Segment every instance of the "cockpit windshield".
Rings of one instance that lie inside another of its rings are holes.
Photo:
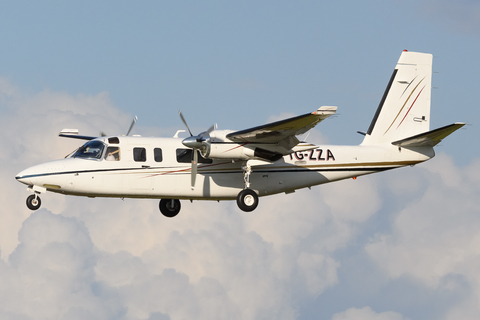
[[[101,159],[103,151],[105,146],[102,142],[97,140],[93,140],[88,142],[81,147],[73,154],[72,158],[98,159]]]

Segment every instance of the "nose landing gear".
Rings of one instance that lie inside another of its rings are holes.
[[[27,207],[31,210],[36,210],[40,208],[41,204],[41,200],[39,196],[35,193],[27,197],[26,203]]]

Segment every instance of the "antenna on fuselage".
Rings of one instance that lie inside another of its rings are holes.
[[[185,130],[177,130],[176,134],[172,137],[175,138],[179,138],[179,133],[182,133],[187,131]]]

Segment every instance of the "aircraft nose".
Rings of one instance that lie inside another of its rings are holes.
[[[32,185],[33,183],[30,181],[29,176],[30,176],[29,171],[31,170],[27,169],[18,173],[15,177],[16,180],[24,184],[28,185]]]
[[[37,184],[39,178],[44,175],[44,173],[48,172],[47,163],[45,164],[41,164],[30,167],[22,171],[15,176],[16,180],[24,184],[29,185],[33,185]]]
[[[17,174],[15,178],[18,181],[29,186],[37,185],[38,186],[50,185],[61,186],[65,183],[65,175],[60,173],[64,173],[64,166],[65,168],[64,160],[57,160],[33,166],[26,169]]]

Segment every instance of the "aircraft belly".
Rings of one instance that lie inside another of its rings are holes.
[[[301,171],[297,172],[286,172],[279,175],[278,182],[279,186],[275,189],[276,193],[281,192],[285,192],[294,191],[295,189],[299,189],[328,182],[328,178],[323,174],[313,171]]]
[[[278,193],[284,192],[287,188],[287,180],[289,179],[288,174],[284,173],[254,173],[251,180],[252,184],[252,188],[257,190],[260,196]]]
[[[168,179],[165,176],[160,179],[162,186],[160,194],[170,195],[176,198],[185,199],[203,199],[207,200],[226,199],[235,199],[237,195],[243,188],[243,176],[239,174],[240,182],[236,181],[238,179],[231,179],[231,175],[209,174],[198,174],[196,180],[194,189],[191,188],[191,178],[190,174],[179,174],[177,175],[172,175],[170,180],[172,184],[167,183]],[[173,182],[177,184],[172,188]],[[172,189],[175,191],[172,193]]]

